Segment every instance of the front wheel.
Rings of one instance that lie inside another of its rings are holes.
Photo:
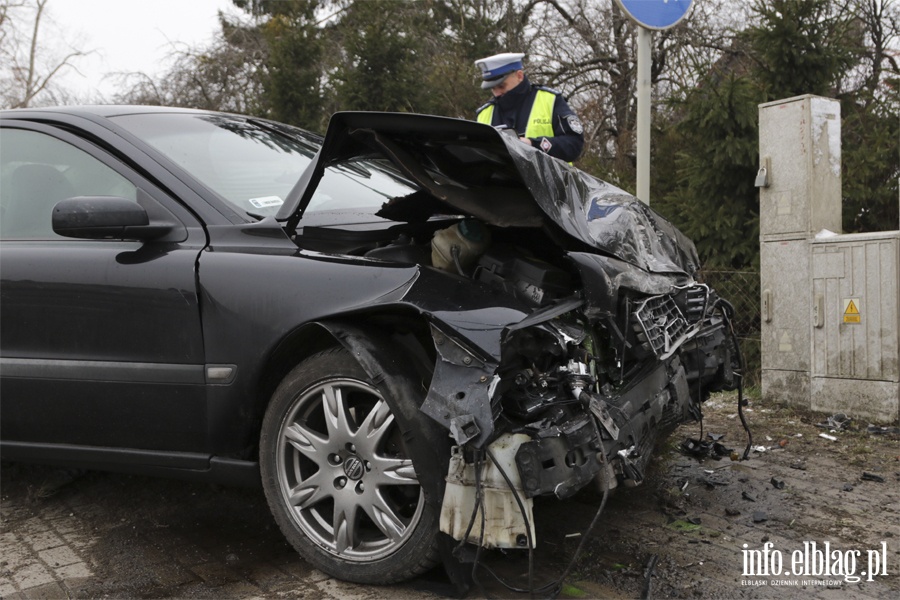
[[[415,444],[415,431],[409,430],[404,437],[394,404],[397,400],[384,396],[345,349],[332,349],[313,356],[292,370],[277,389],[264,417],[260,442],[260,465],[267,502],[282,532],[299,553],[317,568],[339,579],[370,584],[385,584],[412,578],[436,564],[439,500],[429,498],[419,482],[410,446]]]

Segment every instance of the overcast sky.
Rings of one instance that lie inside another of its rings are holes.
[[[48,35],[57,32],[71,46],[84,51],[94,51],[91,55],[75,59],[80,74],[71,70],[57,81],[82,99],[97,99],[101,96],[109,100],[116,91],[114,78],[107,76],[112,73],[141,71],[158,76],[164,69],[166,56],[181,44],[195,46],[209,40],[218,29],[217,11],[221,10],[227,14],[240,14],[230,0],[49,0],[46,9],[53,21],[46,30]]]

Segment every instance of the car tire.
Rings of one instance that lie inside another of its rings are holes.
[[[420,485],[416,471],[429,467],[429,453],[415,428],[403,423],[395,399],[381,391],[347,350],[338,347],[314,355],[294,368],[276,389],[264,417],[260,441],[260,464],[263,486],[270,509],[283,534],[300,555],[323,572],[340,579],[359,583],[386,584],[411,579],[438,563],[437,541],[440,500]]]

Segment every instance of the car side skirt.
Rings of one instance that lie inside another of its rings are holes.
[[[6,460],[118,472],[158,477],[167,477],[200,482],[249,487],[257,487],[261,485],[258,462],[218,457],[197,453],[181,453],[57,444],[2,441],[0,445],[0,459]]]

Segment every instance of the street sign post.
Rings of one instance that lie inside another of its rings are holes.
[[[651,87],[650,76],[651,64],[651,30],[663,30],[675,26],[686,16],[692,4],[692,0],[616,0],[624,13],[638,25],[637,56],[637,168],[636,195],[640,200],[649,205],[650,157],[650,116]]]

